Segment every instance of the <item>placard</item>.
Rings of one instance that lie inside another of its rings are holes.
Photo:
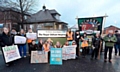
[[[32,40],[37,39],[37,34],[35,33],[26,33],[26,37],[29,39],[34,39]]]
[[[19,53],[18,46],[16,45],[12,45],[14,46],[10,46],[2,47],[3,52],[5,60],[6,63],[16,60],[21,58],[21,57]]]
[[[62,49],[60,48],[51,48],[50,57],[50,64],[53,65],[62,65]]]
[[[32,51],[31,54],[31,63],[48,63],[48,52],[42,51]]]
[[[37,32],[38,36],[39,37],[66,37],[66,30],[38,30],[38,34]]]
[[[74,59],[76,58],[76,45],[73,46],[73,45],[69,46],[64,46],[62,49],[62,58],[63,60]]]
[[[25,44],[26,42],[26,38],[22,36],[15,36],[14,39],[15,44]]]

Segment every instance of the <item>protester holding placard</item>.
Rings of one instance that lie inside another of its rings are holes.
[[[9,46],[13,45],[12,37],[9,32],[9,29],[5,27],[4,29],[3,27],[3,32],[0,38],[1,40],[0,44],[1,46],[2,47]],[[12,63],[6,63],[6,66],[8,66]]]
[[[11,32],[12,40],[15,45],[15,41],[14,38],[17,34],[17,33],[15,29],[12,29]]]
[[[56,48],[62,48],[62,46],[58,40],[54,46]]]
[[[75,41],[77,45],[76,50],[76,55],[79,56],[80,54],[79,50],[80,52],[79,47],[79,42],[81,37],[79,31],[76,31],[75,34]]]
[[[38,47],[34,40],[33,40],[31,45],[30,46],[31,51],[32,51],[38,50]],[[30,51],[30,56],[31,54],[31,53]]]
[[[67,40],[64,45],[65,46],[69,46],[69,42]]]
[[[41,38],[38,43],[38,50],[40,51],[44,50],[42,49],[43,47],[43,42]]]
[[[28,45],[28,49],[29,55],[31,54],[31,50],[30,45],[32,45],[32,41],[33,39],[28,38],[27,41]],[[30,28],[29,27],[28,33],[33,33],[32,29]]]
[[[22,57],[26,58],[27,52],[26,43],[22,44],[19,44],[19,49],[21,57]],[[20,36],[26,37],[26,36],[25,32],[22,28],[19,35]]]

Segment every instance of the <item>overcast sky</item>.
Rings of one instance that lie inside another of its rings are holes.
[[[105,15],[105,12],[109,17],[106,18],[106,21],[105,26],[113,25],[118,26],[120,27],[120,0],[38,0],[37,4],[38,3],[39,3],[38,10],[41,10],[43,5],[45,4],[46,8],[49,9],[56,9],[58,13],[59,12],[61,15],[61,20],[66,22],[70,25],[68,26],[74,26],[72,25],[77,24],[76,20],[75,19],[77,15],[79,18],[82,17],[87,17],[91,16],[90,17],[94,15],[95,16],[101,16]]]

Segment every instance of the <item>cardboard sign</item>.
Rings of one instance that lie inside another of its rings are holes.
[[[48,63],[48,52],[42,51],[32,51],[31,54],[31,63]]]
[[[15,42],[14,40],[15,44],[25,44],[26,42],[26,38],[22,36],[15,36],[14,38]]]
[[[16,60],[21,58],[20,54],[19,53],[18,46],[16,45],[12,45],[14,46],[10,46],[2,47],[5,60],[6,63]]]
[[[69,46],[64,46],[62,49],[62,58],[63,60],[74,59],[76,58],[76,45],[72,46],[73,45]]]
[[[37,34],[35,33],[26,33],[26,37],[29,39],[34,39],[32,40],[37,39]]]
[[[53,65],[62,65],[62,49],[60,48],[51,48],[50,59],[50,64]]]

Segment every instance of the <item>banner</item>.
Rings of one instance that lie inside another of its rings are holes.
[[[6,63],[16,60],[21,58],[21,57],[19,53],[18,46],[16,45],[12,45],[14,46],[10,46],[2,47],[3,52],[5,60]]]
[[[48,63],[48,52],[42,51],[32,51],[31,54],[31,63]]]
[[[101,33],[102,29],[103,19],[104,16],[100,16],[102,17],[96,17],[82,18],[78,18],[78,26],[80,31],[89,31],[90,33],[91,29],[93,31],[100,31]]]
[[[26,33],[26,37],[29,39],[34,39],[32,40],[37,39],[37,34],[35,33]]]
[[[21,36],[15,36],[14,38],[15,42],[14,40],[15,44],[25,44],[26,42],[26,38]]]
[[[64,30],[38,30],[38,34],[37,32],[38,36],[39,37],[66,37],[66,31]]]
[[[62,58],[63,60],[74,59],[76,58],[76,45],[72,46],[73,45],[69,46],[64,46],[62,49]]]
[[[62,65],[62,49],[60,48],[51,48],[50,57],[50,64],[53,65]]]

